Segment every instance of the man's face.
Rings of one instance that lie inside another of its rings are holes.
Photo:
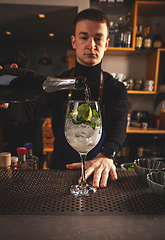
[[[92,66],[96,65],[101,62],[102,59],[104,55],[104,52],[107,50],[109,39],[107,39],[107,28],[106,23],[101,23],[89,20],[82,20],[77,23],[75,32],[75,36],[71,36],[71,40],[73,49],[77,49],[76,50],[77,61],[81,64],[87,66]]]

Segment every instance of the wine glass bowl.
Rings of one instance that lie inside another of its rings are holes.
[[[102,126],[101,115],[99,105],[97,101],[75,101],[73,100],[68,103],[68,105],[65,122],[65,135],[66,139],[71,146],[73,148],[80,154],[81,160],[81,183],[75,186],[71,186],[70,190],[72,194],[76,195],[87,195],[92,192],[96,192],[96,188],[86,183],[85,174],[85,163],[88,152],[92,150],[98,143],[101,137],[102,131]]]

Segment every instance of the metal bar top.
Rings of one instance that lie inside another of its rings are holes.
[[[96,193],[88,196],[79,197],[75,197],[70,194],[69,189],[72,184],[76,184],[80,175],[79,171],[68,170],[64,171],[60,170],[7,170],[0,173],[0,215],[71,215],[88,216],[119,215],[161,215],[165,213],[165,201],[152,193],[147,184],[146,180],[140,179],[134,171],[118,171],[118,180],[114,181],[110,178],[108,182],[108,186],[105,188],[99,188]],[[90,182],[93,179],[89,179]]]

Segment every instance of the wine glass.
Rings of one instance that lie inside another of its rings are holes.
[[[70,191],[72,194],[76,196],[89,195],[89,193],[95,193],[97,189],[91,185],[87,184],[85,176],[85,163],[88,152],[96,146],[100,139],[102,134],[102,123],[100,109],[98,101],[81,101],[71,100],[68,104],[65,122],[65,135],[66,139],[71,146],[73,148],[80,154],[81,160],[81,180],[80,184],[74,185],[71,186]]]

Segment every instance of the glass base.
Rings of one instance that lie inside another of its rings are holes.
[[[72,185],[70,189],[71,194],[73,194],[75,196],[88,196],[90,194],[96,193],[97,190],[98,189],[90,185],[85,182],[77,185]]]

